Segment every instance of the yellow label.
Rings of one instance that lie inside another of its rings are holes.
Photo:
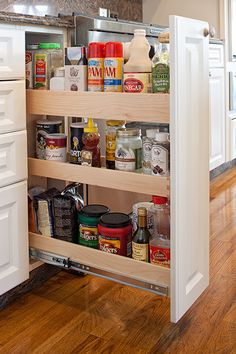
[[[106,160],[111,161],[115,161],[115,157],[116,141],[116,135],[114,134],[108,134],[110,135],[106,135]]]
[[[139,261],[143,261],[148,262],[149,260],[148,253],[149,255],[149,245],[147,244],[139,244],[135,242],[132,241],[132,258]]]
[[[103,91],[104,85],[104,59],[102,58],[91,58],[89,59],[88,60],[88,91],[94,91],[96,92]]]
[[[104,91],[107,92],[122,92],[123,88],[122,86],[123,70],[123,58],[106,58],[104,62]]]

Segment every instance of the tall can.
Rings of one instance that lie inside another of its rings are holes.
[[[36,125],[36,157],[39,159],[45,159],[46,145],[46,135],[50,134],[61,133],[62,133],[62,121],[60,120],[52,120],[50,121],[46,119],[41,119],[43,120],[37,120]]]
[[[124,61],[123,54],[123,46],[121,42],[109,42],[105,44],[105,49],[104,72],[104,91],[107,92],[122,92],[123,90],[122,82],[123,76],[123,65]]]
[[[83,149],[84,145],[82,139],[83,134],[85,125],[84,123],[79,122],[77,123],[71,123],[70,128],[70,163],[79,164],[81,164],[81,152]]]
[[[105,91],[104,90],[104,61],[105,47],[104,43],[97,42],[93,42],[89,44],[88,51],[88,91],[101,92]]]

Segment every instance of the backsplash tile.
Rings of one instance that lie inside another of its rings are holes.
[[[0,11],[12,12],[26,14],[44,16],[45,14],[50,15],[56,15],[60,12],[66,15],[71,15],[72,12],[80,12],[85,13],[91,15],[98,15],[98,11],[99,7],[106,8],[114,12],[118,13],[118,17],[121,19],[135,21],[142,21],[142,0],[96,0],[92,1],[82,0],[24,0],[0,0]]]

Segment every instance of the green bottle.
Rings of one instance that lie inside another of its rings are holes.
[[[159,43],[159,47],[153,59],[152,77],[152,81],[153,93],[169,93],[170,87],[170,76],[169,55],[169,43],[166,39],[165,42],[163,42]]]

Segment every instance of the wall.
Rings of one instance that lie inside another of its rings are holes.
[[[219,37],[220,29],[220,19],[219,0],[143,0],[143,21],[146,22],[163,25],[168,25],[168,15],[176,15],[199,19],[207,21],[209,24],[214,26],[216,30],[216,36]]]
[[[96,0],[92,1],[84,0],[0,0],[0,11],[14,12],[18,13],[36,15],[57,15],[59,12],[64,14],[71,15],[73,11],[78,12],[86,13],[92,15],[98,15],[98,11],[99,7],[107,8],[113,11],[118,13],[119,18],[127,20],[140,21],[142,20],[142,0]]]

